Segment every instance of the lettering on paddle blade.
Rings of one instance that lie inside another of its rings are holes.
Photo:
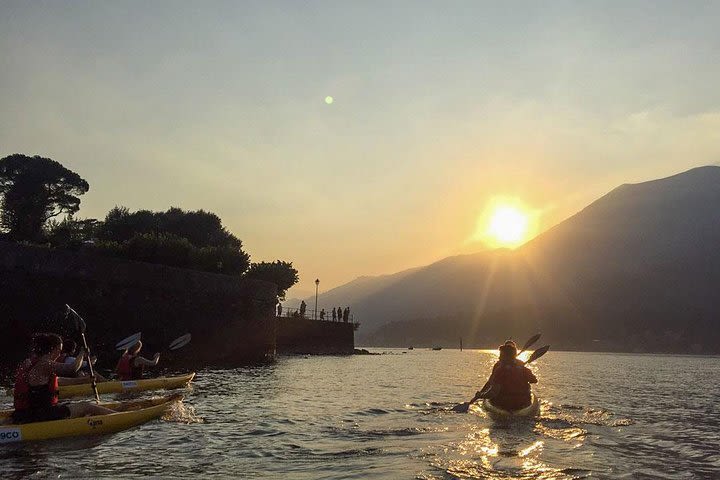
[[[0,444],[7,443],[17,442],[22,440],[22,431],[18,428],[2,428],[0,431]]]
[[[121,381],[121,385],[123,389],[124,390],[129,389],[136,388],[138,385],[137,381],[123,381],[122,383]]]
[[[94,428],[103,424],[103,421],[99,419],[89,419],[88,418],[87,423],[90,427]]]

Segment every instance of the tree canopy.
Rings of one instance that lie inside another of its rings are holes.
[[[267,281],[276,284],[278,288],[278,297],[283,301],[287,290],[298,282],[299,278],[298,271],[293,267],[291,262],[278,260],[274,262],[266,262],[252,263],[246,274],[247,278]]]
[[[96,228],[97,248],[111,255],[136,260],[241,276],[249,266],[249,255],[242,250],[242,242],[223,227],[221,220],[217,215],[202,210],[188,211],[173,207],[164,212],[154,212],[147,210],[131,212],[125,207],[115,207],[107,215],[104,221]]]
[[[101,254],[134,260],[218,273],[240,276],[272,282],[278,286],[278,296],[284,299],[285,292],[298,281],[298,271],[292,267],[292,263],[283,261],[250,263],[250,257],[242,248],[242,241],[226,229],[218,215],[203,210],[187,211],[174,207],[162,212],[143,210],[132,212],[126,207],[117,206],[110,210],[103,221],[73,218],[80,205],[79,196],[89,191],[89,184],[77,174],[55,161],[44,157],[16,154],[0,159],[0,226],[11,240],[47,243],[54,248],[90,248]],[[53,218],[65,213],[64,219]]]
[[[8,233],[8,237],[14,240],[39,241],[43,236],[43,229],[48,220],[62,214],[72,215],[79,210],[80,202],[79,196],[89,191],[89,184],[77,174],[54,160],[38,156],[31,157],[20,154],[14,154],[0,159],[0,195],[2,199],[2,212],[0,212],[0,225]]]

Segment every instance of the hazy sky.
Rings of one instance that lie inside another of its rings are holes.
[[[82,175],[92,188],[82,199],[81,217],[102,218],[114,205],[161,210],[173,206],[214,211],[243,242],[254,261],[288,259],[300,270],[302,281],[291,295],[310,293],[318,276],[323,291],[361,275],[390,273],[482,247],[468,242],[483,211],[495,196],[515,198],[539,215],[540,230],[559,222],[619,184],[649,180],[720,160],[720,2],[508,2],[334,1],[181,2],[177,1],[0,2],[0,157],[16,152],[49,156]]]

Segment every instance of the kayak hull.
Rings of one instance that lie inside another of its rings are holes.
[[[121,393],[138,392],[152,390],[168,390],[180,388],[187,386],[195,376],[194,372],[185,375],[126,381],[110,381],[97,383],[98,394]],[[68,385],[60,386],[59,398],[63,399],[94,395],[91,384]]]
[[[525,418],[531,418],[537,416],[540,410],[540,400],[532,393],[532,400],[530,405],[519,410],[513,411],[504,410],[492,404],[490,399],[485,399],[483,402],[483,408],[488,415],[493,418],[499,420],[509,420]]]
[[[100,404],[119,411],[111,414],[81,417],[22,424],[10,424],[13,410],[0,411],[0,444],[55,439],[59,438],[83,436],[94,436],[119,432],[147,422],[160,417],[176,402],[182,400],[182,396],[177,394],[169,396],[150,399],[125,402],[106,403]]]

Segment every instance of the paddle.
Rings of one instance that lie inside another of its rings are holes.
[[[91,384],[97,403],[100,402],[96,379],[91,359],[91,353],[87,343],[85,335],[86,327],[86,323],[78,313],[67,304],[66,305],[66,314],[71,314],[75,322],[76,328],[80,333],[84,348],[86,353],[87,361],[90,370],[91,378]]]
[[[192,337],[190,333],[187,333],[177,338],[173,342],[172,341],[166,350],[171,351],[177,350],[185,346],[190,343]]]
[[[185,346],[190,342],[192,337],[190,333],[186,333],[172,341],[169,345],[165,351],[172,351],[177,350]],[[138,332],[118,342],[115,347],[118,350],[125,350],[131,347],[137,343],[141,338],[141,332]]]
[[[138,332],[118,342],[115,346],[116,350],[125,350],[134,345],[141,339],[141,332]]]
[[[524,362],[524,365],[526,365],[532,362],[533,362],[541,357],[549,351],[550,347],[550,345],[546,345],[542,347],[541,347],[533,352],[527,361]]]
[[[525,344],[522,349],[518,354],[518,355],[522,353],[528,349],[531,346],[538,341],[541,336],[540,332],[530,338]]]

